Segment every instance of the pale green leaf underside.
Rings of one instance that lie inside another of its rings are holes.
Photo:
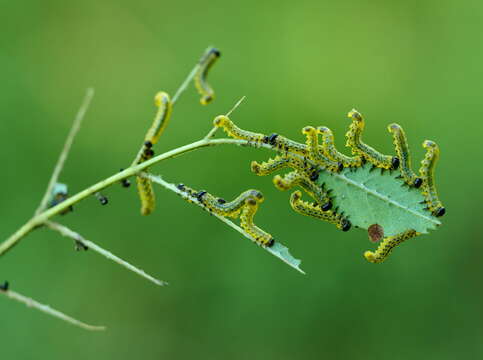
[[[347,168],[337,175],[326,172],[321,172],[317,181],[320,184],[325,183],[326,188],[332,189],[333,203],[334,207],[338,207],[351,222],[353,227],[366,229],[373,224],[378,224],[383,227],[385,236],[393,236],[409,229],[413,229],[421,233],[426,233],[440,225],[440,221],[428,211],[424,209],[426,205],[421,203],[424,199],[420,190],[403,186],[403,180],[395,178],[401,173],[397,171],[386,171],[381,176],[381,169],[375,169],[371,171],[372,164],[368,164],[356,170]]]

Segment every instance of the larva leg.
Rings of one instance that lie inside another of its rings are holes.
[[[363,142],[361,137],[365,124],[362,115],[354,109],[348,113],[348,117],[352,119],[352,122],[346,135],[347,141],[346,145],[350,147],[354,155],[359,155],[377,167],[385,169],[391,169],[396,170],[399,166],[399,158],[395,156],[383,155]]]
[[[400,125],[393,123],[388,126],[388,131],[392,134],[393,138],[393,142],[395,146],[396,153],[400,161],[400,168],[401,174],[405,182],[409,185],[418,188],[422,185],[422,179],[415,174],[412,169],[411,164],[411,159],[407,139],[403,129]]]
[[[335,146],[333,133],[329,128],[325,127],[317,127],[317,133],[322,135],[322,150],[325,156],[331,160],[338,163],[342,163],[344,167],[357,167],[361,166],[362,162],[362,158],[360,156],[350,157],[338,152]]]
[[[366,251],[363,256],[370,262],[375,263],[380,263],[384,261],[390,254],[392,252],[393,248],[405,241],[420,234],[414,230],[408,230],[395,236],[387,237],[380,243],[376,252]]]
[[[323,166],[330,171],[335,172],[340,172],[343,168],[342,162],[333,161],[326,157],[322,152],[322,147],[319,147],[317,130],[314,127],[309,126],[302,128],[302,132],[306,137],[306,144],[309,158],[315,162],[319,165]]]
[[[422,188],[422,192],[429,210],[436,216],[439,217],[444,215],[446,211],[438,196],[434,179],[434,170],[440,154],[438,145],[434,142],[429,140],[423,141],[423,146],[426,150],[425,156],[421,163],[421,166],[419,171],[420,175],[423,180]]]
[[[216,49],[211,47],[207,52],[201,59],[199,64],[199,68],[194,78],[195,86],[201,96],[200,102],[202,105],[206,105],[211,102],[214,98],[214,92],[206,80],[209,70],[220,56],[222,54]]]
[[[259,203],[263,202],[264,198],[262,193],[256,190],[247,190],[239,195],[239,196],[232,201],[228,202],[221,198],[216,197],[208,193],[203,194],[200,198],[201,202],[211,211],[222,216],[229,216],[234,218],[238,217],[243,206],[245,206],[245,203],[248,198],[253,198]]]
[[[245,203],[242,209],[240,217],[241,222],[240,223],[241,227],[250,235],[261,245],[270,247],[274,244],[274,240],[272,236],[256,226],[253,222],[254,216],[258,209],[259,200],[258,202],[254,197],[250,197],[244,201]]]
[[[145,178],[137,176],[136,178],[138,190],[141,202],[141,215],[148,215],[154,211],[155,205],[155,197],[151,181]]]
[[[228,117],[224,115],[220,115],[215,118],[213,123],[215,127],[223,128],[224,131],[231,137],[237,139],[241,139],[254,142],[262,142],[266,137],[265,135],[241,129],[234,124]]]
[[[347,231],[351,228],[351,224],[349,220],[345,219],[341,214],[337,214],[334,210],[323,211],[321,207],[317,204],[305,202],[301,200],[302,193],[297,190],[291,196],[290,203],[293,209],[297,212],[301,214],[306,216],[310,216],[322,220],[327,221],[333,224],[338,228],[343,231]]]
[[[279,175],[277,175],[273,178],[273,182],[276,188],[282,191],[288,190],[296,186],[300,186],[320,205],[322,210],[325,211],[332,209],[332,203],[327,193],[320,185],[316,184],[297,171],[293,171],[282,177]]]
[[[276,171],[289,166],[289,159],[284,157],[276,156],[274,159],[270,159],[266,162],[259,163],[255,161],[252,161],[251,165],[251,169],[256,175],[263,176],[268,175]]]

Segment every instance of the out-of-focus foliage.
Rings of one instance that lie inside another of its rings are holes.
[[[479,358],[483,353],[482,291],[481,282],[483,245],[479,229],[482,195],[481,147],[483,78],[482,3],[477,1],[387,1],[211,2],[101,1],[64,2],[48,1],[3,2],[0,42],[0,107],[3,163],[0,210],[2,238],[6,238],[31,215],[39,200],[86,87],[95,86],[96,94],[61,180],[74,193],[130,164],[154,115],[153,96],[161,89],[172,95],[207,45],[215,45],[223,52],[209,79],[216,92],[216,101],[205,107],[199,106],[199,96],[193,88],[175,106],[171,123],[157,145],[157,153],[199,138],[209,130],[214,116],[224,113],[244,94],[248,98],[231,117],[242,127],[266,133],[275,132],[303,141],[300,129],[306,125],[331,127],[341,144],[347,125],[346,113],[355,106],[371,119],[365,130],[365,141],[387,154],[394,151],[385,125],[394,121],[405,128],[416,164],[423,155],[422,140],[437,141],[442,151],[436,174],[440,196],[448,212],[439,231],[407,241],[382,265],[368,264],[361,254],[372,244],[362,232],[343,233],[328,224],[295,214],[289,209],[288,195],[273,189],[270,179],[249,173],[250,160],[267,158],[266,151],[233,147],[205,149],[152,168],[171,182],[186,182],[229,199],[248,187],[262,190],[265,196],[264,211],[257,215],[257,223],[289,247],[308,275],[300,275],[203,211],[158,188],[156,212],[147,217],[140,216],[136,190],[114,187],[106,191],[110,204],[102,207],[95,198],[80,203],[62,222],[172,285],[160,289],[89,252],[75,252],[71,243],[47,230],[36,231],[0,260],[0,280],[10,279],[11,287],[91,323],[109,325],[108,333],[88,333],[0,297],[2,358],[27,359],[162,359],[290,359],[376,359]]]

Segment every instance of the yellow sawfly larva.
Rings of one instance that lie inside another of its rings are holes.
[[[207,82],[207,76],[210,69],[221,55],[220,51],[214,48],[210,48],[203,56],[200,60],[198,69],[195,75],[194,79],[194,83],[196,88],[201,95],[200,102],[202,105],[206,105],[210,103],[214,98],[214,92],[210,85]]]
[[[158,141],[160,136],[161,136],[169,122],[172,111],[172,103],[169,95],[165,92],[158,92],[155,97],[155,105],[159,108],[156,114],[153,122],[145,137],[145,142],[149,142],[154,146]]]
[[[335,146],[333,133],[329,128],[325,127],[317,127],[317,133],[322,135],[322,149],[325,156],[331,160],[335,162],[342,163],[344,167],[358,167],[362,165],[362,158],[357,155],[354,157],[350,157],[343,154],[338,151]]]
[[[198,197],[201,203],[209,210],[219,215],[224,216],[228,216],[234,218],[238,217],[242,208],[245,204],[245,201],[249,198],[253,198],[259,203],[263,202],[264,198],[262,193],[257,190],[250,189],[242,193],[232,201],[228,202],[221,198],[212,195],[208,193],[205,193]]]
[[[427,150],[424,158],[421,162],[421,166],[419,170],[420,175],[423,180],[422,192],[429,211],[433,213],[434,216],[439,217],[444,215],[446,211],[438,196],[434,179],[434,172],[436,164],[439,158],[440,151],[438,145],[434,142],[426,139],[423,143],[423,147]]]
[[[150,214],[154,211],[155,205],[155,197],[153,188],[150,180],[143,177],[137,176],[136,179],[138,191],[141,203],[141,214],[146,216]]]
[[[365,125],[363,117],[357,110],[353,109],[348,113],[348,117],[352,120],[349,130],[346,134],[347,141],[346,146],[350,147],[354,155],[359,155],[377,167],[385,169],[391,169],[396,170],[399,166],[399,160],[397,156],[383,155],[376,150],[363,142],[361,136]]]
[[[332,203],[328,194],[323,188],[323,187],[313,182],[298,171],[293,171],[283,176],[277,175],[273,178],[273,182],[276,188],[282,191],[286,191],[296,186],[300,186],[302,188],[320,205],[322,210],[325,211],[332,209]]]
[[[393,123],[388,126],[388,131],[393,135],[393,141],[396,151],[398,157],[400,162],[400,167],[401,175],[406,183],[411,186],[418,188],[422,185],[422,179],[416,175],[412,169],[411,164],[411,159],[407,139],[404,131],[400,125]]]
[[[265,135],[241,129],[234,124],[226,115],[220,115],[215,118],[213,123],[215,127],[223,128],[224,131],[232,138],[245,140],[258,143],[258,142],[262,142],[265,137]]]
[[[411,229],[394,236],[388,237],[384,239],[379,245],[375,252],[367,251],[364,253],[364,257],[371,263],[380,263],[384,261],[390,254],[392,252],[393,248],[405,241],[420,234],[415,231],[415,230]]]
[[[319,147],[317,130],[313,127],[307,126],[302,129],[302,133],[306,136],[306,144],[309,158],[314,161],[319,165],[323,166],[332,172],[340,172],[344,167],[342,162],[337,161],[333,161],[326,157],[322,152],[322,148],[320,145]]]
[[[343,215],[333,210],[323,211],[321,207],[317,204],[311,203],[306,202],[301,200],[302,192],[298,190],[291,194],[290,203],[293,210],[305,216],[309,216],[323,220],[333,224],[338,228],[345,232],[351,228],[351,224],[349,220],[343,217]]]
[[[289,158],[281,157],[277,155],[274,159],[270,158],[267,162],[258,163],[257,161],[251,161],[251,169],[256,175],[263,176],[268,175],[276,171],[288,166]]]
[[[245,200],[244,206],[242,209],[240,217],[240,226],[251,236],[255,239],[257,243],[261,244],[262,246],[271,247],[275,241],[271,234],[264,231],[255,225],[253,221],[254,216],[258,209],[258,202],[254,197],[250,197]]]

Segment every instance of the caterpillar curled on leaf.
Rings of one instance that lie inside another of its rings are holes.
[[[276,188],[282,191],[288,190],[296,186],[299,186],[307,192],[317,203],[321,208],[324,211],[330,210],[332,207],[332,203],[328,194],[323,188],[324,187],[315,183],[297,171],[293,171],[283,176],[277,175],[273,178],[273,182]]]
[[[215,118],[213,123],[215,127],[221,128],[231,137],[237,139],[247,140],[248,141],[257,143],[262,142],[265,137],[265,135],[245,130],[241,129],[234,124],[228,117],[224,115],[220,115]]]
[[[434,172],[436,164],[439,158],[440,151],[438,145],[434,142],[426,139],[423,143],[423,147],[427,150],[424,158],[421,162],[421,166],[419,171],[420,175],[423,180],[422,188],[422,192],[429,211],[433,213],[433,215],[439,217],[444,215],[446,211],[438,196],[434,179]]]
[[[221,55],[220,51],[214,48],[210,48],[203,56],[200,60],[198,69],[195,75],[194,80],[195,86],[201,96],[200,101],[201,105],[206,105],[210,103],[214,98],[214,92],[210,85],[207,82],[207,76],[210,69]]]
[[[327,169],[332,172],[340,172],[344,166],[342,162],[336,161],[331,160],[323,154],[322,149],[318,142],[318,134],[316,128],[309,126],[307,126],[302,129],[302,133],[306,136],[306,144],[309,158]]]
[[[395,247],[405,241],[420,234],[415,231],[411,229],[397,235],[385,238],[379,245],[375,252],[367,251],[364,253],[364,257],[371,263],[380,263],[384,261],[390,254]]]
[[[333,133],[329,128],[325,127],[317,127],[317,133],[322,135],[322,150],[324,155],[331,160],[335,162],[343,164],[344,167],[360,167],[362,164],[362,158],[357,155],[354,157],[350,157],[343,154],[338,151],[335,146]]]
[[[400,163],[400,169],[401,175],[406,183],[411,186],[418,188],[422,185],[422,179],[415,174],[412,169],[411,164],[411,159],[409,151],[409,148],[406,136],[401,126],[395,123],[388,125],[388,131],[392,134],[393,138],[393,142],[395,147],[396,153],[399,159]]]
[[[158,92],[155,97],[155,105],[159,108],[156,114],[153,122],[145,137],[145,143],[150,143],[154,146],[158,141],[160,136],[161,136],[169,122],[172,111],[172,103],[169,95],[165,92]]]
[[[352,120],[352,122],[346,135],[347,140],[346,145],[350,147],[354,155],[359,155],[377,167],[385,169],[391,169],[396,170],[399,166],[399,158],[395,156],[385,155],[382,154],[362,141],[362,134],[365,125],[363,117],[357,110],[354,109],[348,113],[348,117]]]
[[[150,180],[143,177],[137,176],[136,179],[138,191],[141,203],[141,214],[146,216],[150,214],[154,211],[155,205],[155,198],[154,191],[152,187],[152,184]]]
[[[258,209],[258,202],[254,197],[250,197],[245,200],[244,206],[241,211],[240,220],[240,225],[248,234],[254,238],[256,242],[263,246],[270,247],[274,244],[275,241],[271,234],[267,233],[255,225],[253,221],[254,216]]]
[[[297,212],[305,216],[309,216],[323,220],[333,224],[338,228],[345,232],[351,228],[351,224],[349,220],[343,217],[343,214],[338,213],[334,210],[330,210],[324,211],[318,204],[310,203],[301,200],[302,193],[298,190],[291,194],[290,203],[292,208]]]

